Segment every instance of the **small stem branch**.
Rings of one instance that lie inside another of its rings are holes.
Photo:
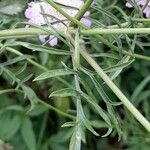
[[[126,107],[132,114],[145,128],[146,129],[150,132],[150,124],[148,120],[137,110],[134,106],[126,97],[120,90],[110,79],[107,75],[102,69],[96,62],[94,59],[92,59],[86,51],[82,50],[81,53],[81,54],[84,58],[95,70],[98,74],[105,82],[110,88],[114,93],[122,102]]]
[[[77,118],[75,117],[60,110],[56,108],[51,105],[50,105],[47,103],[41,100],[38,101],[41,103],[51,110],[52,110],[63,116],[71,119],[71,120],[75,120]]]
[[[54,8],[65,17],[69,20],[82,28],[83,28],[87,27],[84,25],[79,21],[73,17],[72,17],[69,15],[64,11],[55,3],[54,4],[53,0],[47,0],[50,5]]]
[[[86,1],[82,7],[75,16],[75,19],[79,20],[83,17],[85,13],[89,8],[94,0],[86,0]]]

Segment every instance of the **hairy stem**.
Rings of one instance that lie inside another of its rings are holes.
[[[81,34],[86,35],[94,35],[99,34],[103,35],[114,34],[150,34],[150,28],[125,28],[111,29],[96,28],[92,29],[84,30],[81,30]]]
[[[79,11],[75,16],[75,19],[79,20],[83,17],[85,13],[89,8],[93,2],[95,0],[86,0],[86,1],[82,7]]]
[[[45,35],[43,34],[47,35],[45,34],[50,34],[50,30],[49,32],[47,32],[41,29],[33,28],[25,28],[27,29],[21,28],[17,28],[19,29],[5,30],[0,31],[0,40],[5,39],[20,38],[36,37],[37,36],[40,34]],[[96,35],[92,35],[97,37],[98,37],[98,38],[101,42],[105,44],[109,47],[113,49],[118,52],[121,50],[116,46],[112,44],[104,38],[102,36]],[[135,54],[130,54],[132,53],[125,51],[127,50],[122,50],[122,53],[126,55],[132,56],[138,59],[140,59],[150,61],[150,57],[134,53]],[[87,30],[81,30],[81,32],[83,31],[88,33],[89,29]],[[115,31],[117,29],[110,29]],[[71,30],[70,32],[75,32]],[[93,30],[95,29],[92,29],[89,31]],[[109,29],[105,29],[103,30],[107,30]]]

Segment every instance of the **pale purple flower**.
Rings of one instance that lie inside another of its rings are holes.
[[[143,11],[143,13],[147,16],[145,17],[150,17],[150,2],[149,2]],[[138,6],[143,7],[147,2],[147,0],[135,0],[135,2]],[[134,6],[128,1],[126,4],[126,7],[131,8]]]
[[[28,7],[25,12],[25,16],[28,20],[29,18],[28,22],[34,24],[42,26],[42,25],[46,25],[51,24],[57,29],[64,29],[66,28],[65,23],[66,25],[69,21],[62,15],[49,4],[46,2],[30,2],[29,4],[28,2]],[[83,0],[54,0],[54,2],[58,2],[57,3],[62,5],[66,5],[67,7],[62,7],[63,10],[72,17],[76,15],[79,9],[83,6],[84,2]],[[40,35],[39,38],[42,43],[44,43],[47,41],[48,41],[51,46],[53,46],[57,45],[58,41],[58,40],[56,37],[52,36],[48,37],[45,35]],[[87,11],[84,16],[81,20],[82,23],[89,27],[91,26],[91,22],[87,17],[91,14],[89,13],[91,12]],[[58,20],[60,20],[64,22],[64,25],[62,22],[58,22]],[[71,7],[68,7],[69,5]],[[45,15],[42,14],[44,13]],[[47,38],[48,40],[46,40]],[[53,16],[55,17],[52,17]]]

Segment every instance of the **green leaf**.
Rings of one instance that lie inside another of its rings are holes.
[[[123,68],[127,66],[133,62],[133,60],[129,61],[129,58],[130,60],[131,56],[124,56],[121,61],[120,61],[116,64],[119,65],[123,65],[121,64],[128,63],[126,64],[121,67],[121,66],[118,68],[117,69],[117,70],[110,73],[109,76],[111,79],[112,80],[113,80],[122,72]]]
[[[111,101],[107,94],[105,92],[103,88],[92,74],[85,70],[86,69],[81,68],[82,71],[89,76],[93,83],[100,96],[101,96],[103,100],[107,105],[107,103],[113,105],[117,105],[115,106],[120,105],[123,103],[119,102],[115,102]]]
[[[107,133],[108,134],[112,131],[111,124],[111,122],[109,118],[100,106],[89,96],[81,91],[77,91],[73,89],[67,88],[63,89],[57,91],[54,91],[50,96],[62,97],[71,96],[77,97],[78,94],[82,95],[80,96],[82,97],[91,105],[94,110],[95,111],[107,122],[110,127]],[[98,135],[94,130],[88,123],[88,121],[84,118],[83,117],[83,112],[81,111],[80,113],[82,117],[81,117],[83,122],[85,125],[93,134]]]
[[[96,136],[99,136],[99,134],[95,131],[90,122],[87,118],[86,120],[86,117],[82,119],[82,121],[85,127],[92,133]]]
[[[34,79],[34,81],[37,81],[46,79],[54,77],[63,76],[73,74],[75,74],[75,72],[67,69],[54,69],[56,70],[51,70],[43,73]]]
[[[135,102],[136,102],[136,101],[139,97],[141,93],[144,88],[150,81],[150,76],[149,76],[145,78],[135,89],[131,97],[132,101]]]
[[[116,55],[112,53],[93,53],[95,54],[90,54],[91,57],[102,57],[115,59],[119,60],[119,57]]]
[[[37,103],[39,99],[33,90],[29,87],[25,85],[23,85],[21,86],[24,92],[26,98],[27,97],[28,98],[31,104],[31,107],[29,111],[28,112],[32,110],[35,106]]]
[[[29,118],[25,117],[22,123],[21,132],[22,137],[27,146],[29,150],[37,150],[36,145],[36,140],[32,125],[32,123]]]
[[[16,112],[12,117],[12,112],[4,112],[6,113],[2,113],[0,116],[0,138],[7,140],[10,139],[16,134],[20,127],[22,119],[21,116],[19,116]]]
[[[82,136],[81,133],[82,133],[81,129],[82,131],[81,126],[77,125],[74,129],[73,135],[72,135],[69,146],[69,150],[80,150],[81,148],[81,142]]]
[[[110,115],[110,117],[112,121],[113,125],[114,123],[114,129],[115,127],[118,133],[118,140],[120,140],[122,135],[123,135],[122,130],[120,126],[121,126],[119,118],[115,112],[112,106],[108,104],[107,105],[107,109]]]
[[[121,24],[119,19],[114,15],[108,11],[102,8],[95,6],[97,7],[93,6],[91,7],[96,10],[102,14],[103,14],[108,17],[112,19],[120,28],[121,26]]]
[[[39,104],[37,103],[34,108],[30,111],[28,113],[29,116],[33,117],[37,116],[37,117],[42,114],[48,110],[48,108],[41,104]]]
[[[24,56],[19,56],[12,59],[9,59],[7,62],[1,63],[1,65],[6,66],[11,65],[15,63],[20,62],[20,61],[33,58],[33,56],[27,55],[22,55]]]
[[[75,67],[78,68],[80,67],[80,43],[79,30],[77,30],[75,36],[75,43],[74,56],[73,54],[74,58]]]
[[[0,90],[0,95],[3,94],[4,94],[17,91],[18,90],[12,89],[7,89],[3,90]]]
[[[120,64],[120,63],[110,67],[104,69],[104,71],[107,73],[112,72],[116,71],[114,72],[118,72],[122,71],[122,69],[130,65],[134,60],[130,60],[130,61],[123,63]]]
[[[51,93],[50,96],[51,97],[55,96],[56,97],[70,97],[68,96],[76,97],[77,95],[77,91],[73,89],[69,88],[63,88],[65,89],[58,90]]]
[[[72,127],[76,125],[78,123],[74,122],[68,122],[64,123],[61,127]]]
[[[108,124],[108,126],[109,124],[111,128],[111,122],[109,118],[102,108],[94,101],[93,100],[93,99],[86,94],[82,92],[80,92],[81,96],[92,106],[94,111],[96,111]]]
[[[13,45],[20,45],[34,51],[36,51],[48,53],[54,55],[71,55],[71,52],[69,51],[62,50],[54,48],[41,45],[31,44],[33,43],[21,42],[18,41],[11,44],[10,42],[11,47]]]

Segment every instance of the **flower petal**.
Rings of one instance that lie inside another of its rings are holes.
[[[88,27],[91,27],[92,22],[88,19],[87,18],[83,18],[82,17],[81,22]]]
[[[58,44],[58,40],[57,37],[51,36],[50,35],[49,43],[52,47],[56,46]]]

